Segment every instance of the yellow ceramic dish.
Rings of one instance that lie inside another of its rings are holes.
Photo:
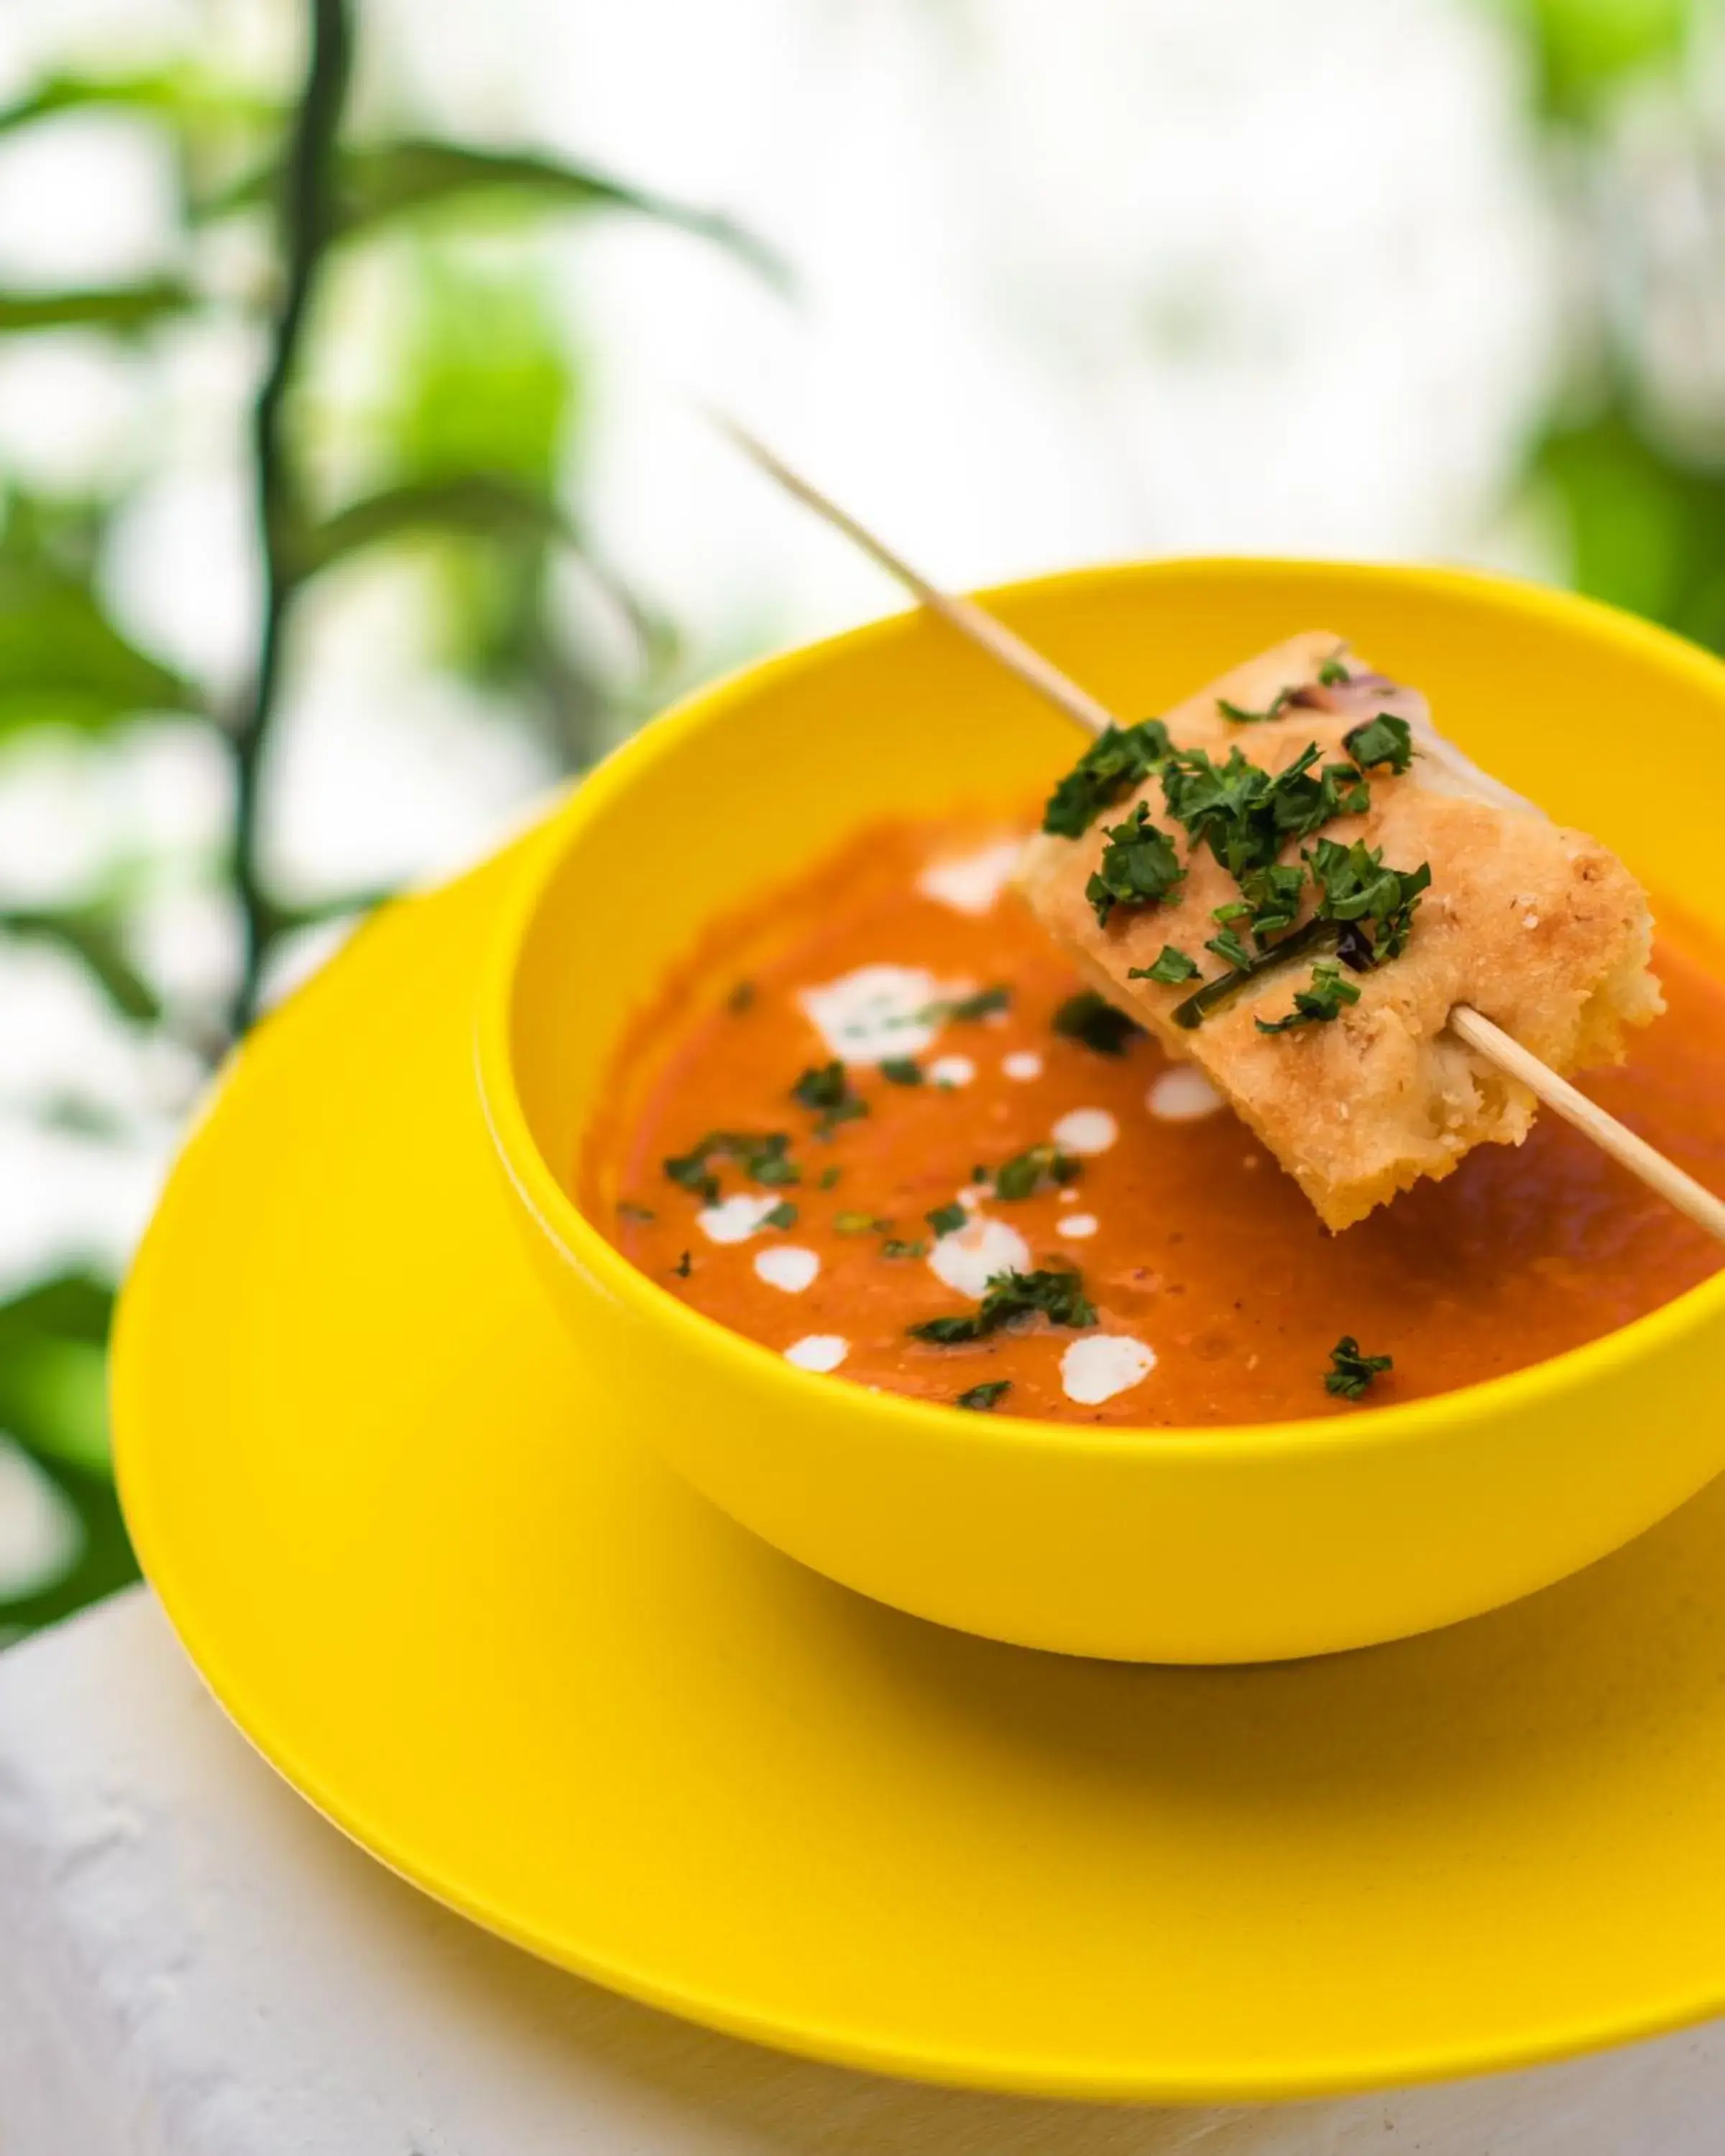
[[[1486,1384],[1342,1420],[1196,1431],[1088,1430],[962,1413],[806,1373],[686,1306],[634,1269],[581,1214],[565,1187],[620,1028],[712,915],[814,857],[868,817],[978,801],[1016,807],[1072,757],[1075,731],[928,619],[911,615],[776,660],[693,698],[614,758],[571,800],[508,912],[482,995],[479,1060],[488,1114],[533,1252],[584,1365],[601,1375],[625,1422],[737,1519],[826,1575],[908,1611],[1005,1641],[1118,1659],[1218,1663],[1303,1656],[1403,1636],[1488,1609],[1561,1578],[1644,1531],[1725,1466],[1725,1276],[1581,1351]],[[1629,617],[1543,588],[1440,569],[1199,561],[1080,572],[993,594],[991,604],[1117,711],[1136,717],[1300,627],[1332,626],[1397,677],[1420,683],[1462,747],[1559,817],[1603,836],[1661,892],[1719,920],[1715,800],[1711,788],[1625,786],[1625,761],[1656,738],[1662,768],[1711,770],[1725,734],[1725,667]],[[678,872],[659,873],[672,833]]]
[[[516,861],[388,912],[246,1046],[177,1168],[124,1296],[114,1364],[116,1451],[129,1524],[166,1610],[217,1697],[281,1773],[380,1859],[470,1917],[571,1969],[719,2028],[855,2066],[999,2089],[1162,2102],[1282,2098],[1516,2065],[1676,2025],[1725,2008],[1724,1481],[1630,1548],[1512,1609],[1394,1646],[1267,1668],[1185,1671],[1034,1655],[918,1622],[832,1585],[736,1527],[619,1430],[602,1374],[572,1353],[521,1253],[472,1083],[475,975]]]

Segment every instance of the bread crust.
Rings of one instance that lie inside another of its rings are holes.
[[[1588,834],[1555,825],[1482,779],[1476,793],[1432,756],[1417,756],[1408,774],[1370,773],[1370,810],[1327,825],[1324,836],[1381,849],[1385,864],[1405,872],[1428,860],[1433,876],[1402,954],[1373,970],[1348,976],[1360,996],[1334,1020],[1266,1035],[1255,1022],[1281,1017],[1311,973],[1309,961],[1271,972],[1191,1031],[1175,1025],[1171,1013],[1192,989],[1127,978],[1172,943],[1218,972],[1202,947],[1216,932],[1212,910],[1239,897],[1235,880],[1204,848],[1195,852],[1167,814],[1156,777],[1074,840],[1040,833],[1027,844],[1019,881],[1039,918],[1096,988],[1154,1033],[1169,1053],[1199,1066],[1296,1181],[1327,1226],[1339,1231],[1421,1178],[1446,1177],[1476,1144],[1522,1142],[1538,1103],[1448,1029],[1455,1006],[1470,1004],[1561,1074],[1623,1060],[1625,1028],[1649,1023],[1664,1007],[1650,963],[1652,922],[1646,896],[1617,858]],[[1223,756],[1232,745],[1273,773],[1316,742],[1324,762],[1346,760],[1343,740],[1360,714],[1297,705],[1253,725],[1230,721],[1218,701],[1265,711],[1285,689],[1320,690],[1319,671],[1340,654],[1356,675],[1363,669],[1334,634],[1312,630],[1247,660],[1164,716],[1175,744]],[[1117,910],[1103,927],[1084,894],[1111,825],[1141,802],[1175,840],[1187,878],[1168,901]]]

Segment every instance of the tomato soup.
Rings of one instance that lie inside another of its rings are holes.
[[[1443,1183],[1424,1183],[1340,1235],[1328,1234],[1294,1185],[1204,1081],[1082,989],[1007,882],[1016,846],[1008,833],[912,824],[869,830],[810,875],[719,928],[662,988],[626,1040],[577,1176],[581,1202],[625,1256],[689,1305],[809,1369],[931,1400],[1060,1421],[1176,1426],[1279,1421],[1424,1397],[1537,1363],[1618,1327],[1701,1281],[1721,1262],[1710,1240],[1555,1118],[1543,1114],[1522,1147],[1481,1146]],[[1725,986],[1669,941],[1656,953],[1668,1013],[1635,1039],[1628,1063],[1585,1081],[1593,1096],[1713,1189],[1725,1190]]]

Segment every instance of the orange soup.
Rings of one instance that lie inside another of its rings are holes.
[[[1594,1338],[1664,1303],[1717,1270],[1720,1253],[1704,1235],[1548,1114],[1520,1148],[1482,1145],[1445,1182],[1425,1183],[1336,1236],[1207,1085],[1081,987],[1010,888],[1009,834],[907,824],[868,831],[808,876],[721,927],[663,988],[625,1043],[578,1175],[583,1204],[624,1255],[690,1305],[808,1368],[931,1400],[1061,1421],[1177,1426],[1276,1421],[1423,1397],[1519,1368]],[[1668,941],[1656,952],[1668,1014],[1635,1039],[1628,1063],[1587,1080],[1592,1096],[1711,1188],[1725,1191],[1725,986]]]

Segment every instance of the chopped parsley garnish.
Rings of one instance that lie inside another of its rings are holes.
[[[1207,844],[1214,859],[1238,880],[1251,870],[1270,868],[1287,841],[1309,837],[1339,815],[1362,813],[1369,804],[1369,791],[1359,771],[1353,764],[1327,764],[1314,777],[1320,751],[1311,742],[1292,762],[1274,775],[1243,756],[1236,745],[1219,766],[1202,749],[1175,755],[1163,767],[1162,786],[1168,810],[1185,829],[1194,846]]]
[[[908,1240],[889,1238],[882,1245],[881,1255],[888,1259],[919,1259],[927,1255],[929,1245],[922,1240]]]
[[[1333,656],[1322,663],[1318,670],[1317,681],[1322,686],[1336,686],[1347,682],[1351,678],[1345,663],[1337,656]]]
[[[1097,1312],[1084,1295],[1081,1276],[1075,1270],[1037,1270],[1029,1272],[1008,1271],[992,1276],[976,1312],[937,1317],[906,1328],[910,1336],[939,1345],[958,1344],[983,1338],[1016,1322],[1041,1314],[1053,1324],[1081,1330],[1097,1322]]]
[[[1407,944],[1419,899],[1431,880],[1429,863],[1408,872],[1384,870],[1379,852],[1357,842],[1350,848],[1322,839],[1306,856],[1320,894],[1313,917],[1243,965],[1210,980],[1175,1007],[1171,1015],[1182,1028],[1194,1029],[1254,979],[1300,958],[1332,949],[1354,972],[1368,970],[1399,955]],[[1284,1031],[1286,1024],[1266,1029]],[[1332,1009],[1314,1015],[1334,1016]]]
[[[1268,1034],[1281,1034],[1310,1024],[1332,1021],[1338,1018],[1343,1007],[1359,1002],[1361,992],[1333,963],[1320,963],[1315,965],[1308,988],[1295,992],[1292,1009],[1276,1021],[1254,1020],[1259,1032]]]
[[[1148,968],[1128,968],[1127,979],[1145,978],[1171,986],[1198,977],[1200,972],[1199,965],[1183,952],[1166,943],[1156,961]]]
[[[853,1235],[887,1230],[893,1225],[890,1219],[880,1218],[861,1210],[843,1210],[834,1216],[833,1224],[835,1232],[842,1235]]]
[[[1412,732],[1409,722],[1389,713],[1381,713],[1345,733],[1343,743],[1362,769],[1387,765],[1394,775],[1399,775],[1408,771],[1413,757]]]
[[[793,1184],[800,1181],[800,1171],[785,1154],[789,1141],[784,1133],[773,1133],[747,1142],[734,1155],[747,1178],[770,1187]]]
[[[1253,962],[1253,955],[1231,927],[1224,927],[1214,937],[1206,940],[1204,947],[1214,952],[1232,968],[1240,969],[1250,967]]]
[[[903,1086],[914,1086],[923,1083],[923,1073],[920,1065],[911,1057],[894,1057],[883,1060],[878,1067],[883,1078],[891,1083]]]
[[[1255,941],[1262,950],[1272,937],[1291,927],[1297,917],[1305,876],[1303,865],[1273,863],[1265,867],[1248,870],[1240,879],[1243,912],[1250,921]],[[1220,921],[1224,916],[1219,910],[1214,917]]]
[[[1398,955],[1404,948],[1420,897],[1432,881],[1429,863],[1409,872],[1384,867],[1381,850],[1368,849],[1361,840],[1347,846],[1321,838],[1306,856],[1320,894],[1316,912],[1319,919],[1357,926],[1352,933],[1345,926],[1337,940],[1341,956],[1358,971]]]
[[[1010,1004],[1012,990],[1005,984],[996,984],[938,1008],[947,1019],[960,1022],[978,1020],[1007,1009]]]
[[[790,1090],[793,1097],[803,1106],[817,1111],[830,1109],[843,1100],[849,1091],[849,1083],[842,1061],[835,1060],[823,1065],[809,1067],[800,1075]]]
[[[992,1410],[1011,1388],[1011,1380],[995,1380],[979,1383],[958,1395],[954,1404],[963,1409],[982,1411]]]
[[[1026,1199],[1043,1189],[1065,1185],[1076,1180],[1081,1172],[1079,1162],[1048,1141],[1033,1146],[1004,1163],[993,1174],[994,1192],[999,1199],[1013,1201]]]
[[[1343,1336],[1331,1352],[1332,1368],[1324,1378],[1325,1390],[1333,1395],[1351,1399],[1359,1399],[1379,1375],[1393,1369],[1393,1357],[1364,1355],[1353,1336]]]
[[[1082,836],[1102,810],[1116,804],[1135,789],[1169,753],[1171,746],[1166,728],[1160,720],[1150,719],[1125,728],[1110,727],[1086,751],[1072,770],[1060,780],[1045,806],[1042,827],[1045,832],[1075,839]]]
[[[687,1155],[665,1158],[662,1170],[669,1178],[701,1198],[704,1202],[711,1204],[718,1197],[719,1187],[717,1177],[709,1170],[707,1163],[712,1147],[711,1139],[703,1141]]]
[[[969,1216],[967,1209],[955,1201],[932,1209],[924,1217],[938,1236],[955,1232],[964,1225]]]
[[[651,1223],[657,1217],[650,1209],[633,1201],[625,1199],[619,1202],[617,1209],[620,1218],[642,1223]]]
[[[843,1062],[837,1060],[804,1070],[790,1090],[792,1097],[803,1106],[819,1113],[816,1135],[828,1137],[839,1124],[868,1115],[869,1105],[852,1087]]]
[[[801,1172],[787,1156],[790,1138],[783,1132],[762,1134],[719,1131],[708,1132],[686,1155],[668,1158],[661,1163],[667,1178],[700,1197],[706,1205],[713,1204],[719,1195],[719,1181],[710,1163],[717,1158],[736,1162],[747,1178],[771,1187],[799,1183]]]
[[[822,1190],[829,1190],[834,1187],[840,1178],[842,1171],[835,1163],[825,1168],[817,1179],[817,1188]]]
[[[692,1270],[691,1253],[685,1250],[681,1254],[674,1269],[676,1276],[685,1279],[691,1276]]]
[[[1147,804],[1140,801],[1130,819],[1105,830],[1106,839],[1098,869],[1088,880],[1085,893],[1101,925],[1106,926],[1117,906],[1142,906],[1158,903],[1176,890],[1186,875],[1169,835],[1150,820]]]
[[[1335,947],[1340,932],[1334,922],[1314,918],[1250,960],[1249,963],[1210,978],[1173,1008],[1170,1017],[1184,1029],[1194,1029],[1252,982],[1268,973],[1279,970],[1297,958]]]
[[[1054,1032],[1078,1041],[1098,1055],[1117,1057],[1122,1055],[1129,1041],[1143,1031],[1135,1021],[1095,991],[1084,989],[1067,999],[1055,1010],[1051,1021]]]
[[[753,1004],[757,992],[754,983],[747,979],[737,981],[731,990],[726,1000],[726,1008],[732,1014],[740,1015],[747,1012]]]
[[[781,1200],[762,1217],[762,1225],[783,1229],[794,1226],[798,1216],[798,1209],[795,1204],[787,1200]]]
[[[1276,718],[1296,695],[1298,685],[1287,685],[1278,690],[1266,710],[1257,711],[1244,709],[1222,698],[1217,698],[1218,710],[1230,721],[1243,724],[1264,722]]]

